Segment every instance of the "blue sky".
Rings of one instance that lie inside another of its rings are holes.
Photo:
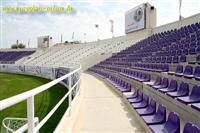
[[[178,20],[178,14],[179,0],[80,0],[82,1],[74,0],[71,1],[67,0],[5,0],[1,0],[1,6],[33,6],[46,7],[55,5],[58,6],[64,6],[70,4],[76,11],[76,15],[59,14],[55,14],[47,13],[41,14],[37,13],[33,14],[11,14],[0,11],[1,12],[0,29],[1,29],[0,48],[8,48],[17,41],[27,44],[30,39],[30,47],[37,47],[37,37],[44,35],[49,35],[53,36],[54,42],[60,42],[60,37],[62,33],[63,37],[63,40],[67,40],[70,41],[72,37],[72,33],[74,32],[74,39],[84,41],[93,41],[97,39],[97,33],[100,39],[110,38],[112,35],[110,32],[110,19],[114,20],[114,35],[119,36],[124,35],[124,13],[128,10],[134,7],[143,3],[148,2],[152,5],[156,7],[157,11],[157,26],[161,25]],[[187,17],[200,12],[200,0],[182,0],[182,16]],[[99,24],[99,29],[98,33],[93,24]],[[84,37],[84,32],[86,34]]]

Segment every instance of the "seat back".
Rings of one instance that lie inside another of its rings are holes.
[[[142,92],[139,88],[138,91],[139,89],[138,94],[139,95],[137,96],[142,97],[143,93]]]
[[[200,56],[199,54],[196,58],[196,61],[199,62],[200,62]]]
[[[199,128],[195,125],[193,123],[192,128],[190,133],[200,133],[200,128]]]
[[[169,83],[168,78],[163,78],[162,85],[164,88],[167,88]]]
[[[170,89],[168,90],[175,90],[173,91],[177,90],[177,81],[175,80],[171,80],[168,88]]]
[[[197,66],[195,69],[194,73],[194,77],[200,77],[200,66]]]
[[[162,78],[158,76],[156,79],[156,82],[155,80],[154,85],[160,85],[162,81]]]
[[[145,74],[145,79],[149,81],[151,80],[151,75],[149,74]]]
[[[159,104],[158,107],[156,114],[157,115],[158,115],[163,118],[163,122],[167,121],[166,120],[166,107],[165,107],[161,104]]]
[[[192,123],[186,123],[183,130],[183,133],[190,133],[191,132],[193,127],[192,128]]]
[[[164,129],[171,133],[180,133],[180,119],[177,113],[173,112],[170,112],[168,116],[168,118],[164,126]]]
[[[188,83],[186,83],[182,82],[179,87],[178,93],[183,94],[185,96],[189,95],[189,87]]]
[[[183,73],[185,75],[192,75],[193,73],[193,67],[188,65],[185,67],[185,69]]]
[[[147,103],[148,106],[149,100],[149,96],[145,94],[143,96],[143,102]]]
[[[191,98],[200,98],[200,86],[195,85],[194,87],[193,85],[192,91],[190,95]]]
[[[150,105],[151,107],[156,109],[156,102],[154,98],[152,98],[150,102]]]
[[[186,62],[186,56],[185,55],[181,55],[180,60],[182,62]]]
[[[153,109],[153,112],[157,111],[156,110],[156,102],[154,98],[152,98],[149,104],[151,109]]]
[[[177,65],[176,70],[175,72],[178,73],[183,73],[183,66],[181,65]]]

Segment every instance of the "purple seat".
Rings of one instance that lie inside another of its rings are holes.
[[[138,95],[137,97],[128,99],[129,103],[132,103],[130,104],[134,103],[138,103],[142,101],[143,99],[143,94],[141,90],[140,92],[139,90]]]
[[[193,78],[193,70],[192,66],[187,65],[185,68],[185,69],[183,73],[184,77],[187,78]]]
[[[141,90],[138,89],[136,90],[135,90],[133,94],[129,96],[125,97],[128,99],[134,98],[138,96],[138,92]]]
[[[147,107],[149,102],[149,96],[148,96],[144,94],[143,96],[143,100],[141,102],[137,103],[132,103],[132,106],[134,109],[138,109]]]
[[[192,129],[192,123],[186,123],[183,130],[183,133],[190,133]]]
[[[156,85],[152,86],[154,89],[158,89],[167,88],[168,86],[168,78],[163,78],[162,83],[160,85]]]
[[[195,47],[191,47],[189,50],[189,54],[192,55],[192,54],[196,54],[196,48]]]
[[[200,80],[200,66],[197,66],[194,71],[194,75],[193,73],[195,80]]]
[[[180,62],[186,62],[186,55],[181,55],[180,58]]]
[[[151,125],[149,126],[152,131],[152,132],[157,133],[180,133],[180,119],[177,113],[173,112],[170,112],[168,116],[168,120],[164,123],[163,124]]]
[[[162,81],[162,78],[158,76],[153,84],[146,84],[149,86],[160,85]]]
[[[177,100],[185,104],[197,103],[200,102],[200,86],[194,85],[196,86],[193,86],[191,94],[188,96],[182,97],[178,97],[178,99]]]
[[[146,116],[142,116],[143,119],[147,125],[151,125],[160,124],[164,123],[166,120],[166,108],[161,104],[159,104],[158,107],[157,112],[155,114]]]
[[[177,90],[177,81],[175,80],[171,80],[169,86],[166,88],[160,89],[158,90],[164,93],[169,92],[173,92]]]
[[[186,123],[183,130],[183,133],[200,133],[200,128],[199,128],[195,125],[189,122],[190,123]]]
[[[150,102],[146,108],[145,108],[136,109],[136,111],[140,116],[153,115],[156,111],[156,102],[154,98],[152,98]]]
[[[173,63],[178,63],[179,61],[179,57],[178,56],[174,56],[172,60]]]
[[[130,92],[131,90],[131,85],[128,83],[123,82],[122,84],[118,86],[118,89],[122,92]],[[126,85],[121,85],[124,83]]]
[[[192,107],[193,108],[199,111],[200,111],[200,103],[195,103],[191,105]]]
[[[171,63],[172,61],[172,57],[170,56],[168,56],[166,60],[167,63]]]
[[[151,75],[149,74],[145,74],[145,78],[144,78],[143,82],[146,82],[151,80]]]
[[[162,65],[161,71],[164,72],[168,72],[169,70],[169,65],[167,64],[163,64],[165,65]]]
[[[188,96],[189,94],[189,85],[186,83],[182,82],[179,87],[178,91],[174,92],[167,92],[167,95],[173,98],[178,97]]]
[[[181,65],[177,65],[176,70],[174,74],[176,76],[182,76],[183,74],[183,66]]]

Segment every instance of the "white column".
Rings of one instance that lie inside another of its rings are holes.
[[[72,76],[71,74],[68,78],[68,88],[69,86],[68,91],[72,90],[71,89],[71,78],[72,80],[71,76]],[[71,92],[68,97],[69,101],[68,105],[69,103],[69,108],[71,106],[72,96],[72,92]]]
[[[34,131],[34,126],[35,128],[34,123],[34,96],[32,96],[28,98],[27,101],[27,111],[28,125],[28,133],[33,133]]]

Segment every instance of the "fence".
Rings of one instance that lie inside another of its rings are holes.
[[[35,133],[39,131],[39,130],[48,120],[54,113],[67,97],[68,97],[69,102],[69,106],[67,110],[68,111],[69,111],[71,107],[70,107],[72,100],[72,91],[76,89],[76,86],[79,86],[80,81],[80,77],[75,84],[72,86],[71,80],[72,76],[76,73],[78,73],[81,71],[81,67],[79,67],[79,68],[61,77],[50,82],[39,87],[35,88],[31,90],[17,95],[0,101],[0,111],[5,109],[18,103],[22,101],[27,100],[27,114],[28,124],[27,122],[28,133]],[[34,113],[35,115],[34,108],[34,96],[46,90],[64,80],[67,79],[68,79],[68,90],[69,90],[64,96],[55,106],[37,125],[35,125],[35,118]],[[15,132],[17,132],[21,130],[20,128]]]

